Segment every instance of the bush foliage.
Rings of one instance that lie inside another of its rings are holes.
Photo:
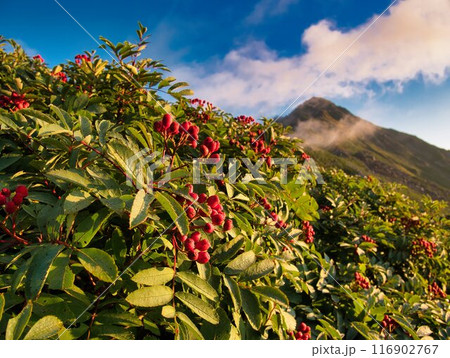
[[[103,38],[104,49],[115,58],[110,62],[89,51],[66,63],[50,69],[38,55],[31,59],[13,40],[0,39],[0,188],[5,188],[0,195],[0,338],[5,339],[394,339],[448,338],[450,313],[446,291],[449,272],[448,249],[448,220],[443,214],[444,204],[426,199],[420,203],[409,200],[394,186],[383,184],[372,178],[353,177],[337,171],[323,171],[325,185],[318,185],[312,180],[298,183],[298,172],[308,172],[309,161],[299,142],[288,137],[287,129],[269,120],[255,121],[250,117],[234,117],[203,101],[186,99],[191,93],[186,83],[177,82],[160,62],[139,57],[146,46],[145,28],[140,25],[137,44],[127,42],[114,44]],[[209,158],[215,161],[244,157],[255,163],[265,183],[254,179],[248,167],[238,161],[237,181],[227,176],[192,185],[195,158]],[[282,180],[283,173],[271,158],[298,158],[298,163],[287,168],[287,183]],[[155,155],[152,162],[144,161],[135,154]],[[154,177],[143,175],[151,169]],[[165,154],[170,160],[158,160]]]

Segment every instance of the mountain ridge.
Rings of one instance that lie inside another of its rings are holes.
[[[347,109],[337,105],[326,99],[318,97],[313,97],[294,109],[291,113],[280,120],[285,126],[291,126],[294,130],[293,136],[299,137],[305,141],[305,147],[319,164],[328,167],[338,167],[351,174],[374,175],[384,180],[396,182],[406,185],[416,193],[421,194],[428,194],[434,198],[448,201],[450,196],[450,151],[434,146],[415,136],[392,129],[378,126],[353,114]]]

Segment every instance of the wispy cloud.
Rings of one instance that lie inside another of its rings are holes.
[[[245,21],[250,24],[257,24],[263,21],[265,18],[282,14],[288,10],[289,6],[299,2],[299,0],[260,0],[254,7],[251,13],[246,17]]]
[[[413,79],[422,78],[427,82],[438,83],[449,77],[450,59],[450,47],[447,42],[450,37],[450,0],[435,0],[428,2],[421,0],[405,0],[399,2],[370,29],[361,40],[356,43],[314,86],[305,93],[305,98],[315,95],[334,98],[341,97],[350,97],[361,94],[373,95],[373,84],[396,91],[401,91],[404,84]],[[179,78],[190,82],[197,96],[206,98],[231,111],[240,111],[253,114],[275,114],[301,93],[360,33],[373,19],[349,31],[343,31],[337,28],[328,20],[324,20],[310,27],[303,33],[302,41],[307,49],[306,53],[290,57],[282,57],[262,42],[253,42],[229,52],[223,59],[210,65],[196,65],[181,67],[176,72]]]

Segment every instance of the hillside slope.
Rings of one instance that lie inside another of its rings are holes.
[[[317,162],[322,165],[340,168],[351,174],[374,175],[386,180],[401,183],[421,194],[428,194],[437,199],[450,200],[450,151],[436,147],[414,136],[394,130],[380,127],[356,116],[346,109],[336,105],[332,102],[322,98],[313,97],[299,106],[290,114],[281,120],[282,124],[294,127],[294,136],[301,138],[308,138],[305,144]]]

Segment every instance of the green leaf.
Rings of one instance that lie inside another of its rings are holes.
[[[76,111],[83,109],[88,105],[89,101],[89,97],[88,95],[84,93],[79,93],[81,94],[77,94],[77,96],[73,104],[73,110]]]
[[[69,266],[69,263],[71,252],[69,249],[68,251],[64,251],[58,255],[53,262],[47,279],[47,283],[50,289],[61,290],[72,287],[74,282],[75,276]]]
[[[203,340],[204,338],[203,336],[196,326],[187,315],[181,312],[176,312],[176,316],[184,326],[188,329],[189,333],[190,333],[189,338]]]
[[[78,224],[74,231],[73,238],[73,244],[79,247],[84,247],[88,245],[110,216],[113,214],[108,208],[104,208],[89,216]]]
[[[172,280],[174,276],[174,269],[166,267],[162,268],[158,268],[154,267],[140,271],[135,275],[132,278],[133,281],[139,284],[151,286],[163,285],[168,282]]]
[[[153,307],[162,306],[170,302],[173,298],[173,293],[172,289],[166,286],[153,286],[151,287],[145,287],[137,290],[130,293],[126,299],[129,303],[135,306],[142,307]]]
[[[88,118],[84,116],[80,116],[80,129],[83,136],[84,137],[86,137],[92,134],[92,129],[91,122]]]
[[[360,322],[351,322],[351,326],[358,332],[366,339],[371,340],[376,340],[380,339],[379,336],[378,332],[369,329],[364,323]]]
[[[97,199],[88,193],[88,192],[76,189],[69,193],[65,199],[64,204],[64,210],[65,214],[77,213],[87,207]]]
[[[134,228],[146,220],[149,206],[153,199],[152,195],[147,194],[143,188],[137,194],[133,202],[130,214],[130,228]]]
[[[235,280],[228,276],[224,275],[223,276],[225,286],[229,289],[230,293],[236,312],[239,312],[241,308],[242,302],[240,290],[238,285]]]
[[[251,288],[251,291],[270,300],[274,301],[274,302],[283,306],[289,306],[289,301],[286,295],[279,289],[275,287],[265,286],[256,286]]]
[[[4,294],[2,293],[0,293],[0,321],[1,321],[5,306],[5,301]]]
[[[242,308],[250,324],[255,330],[259,330],[262,323],[262,316],[261,311],[259,306],[259,302],[256,296],[248,290],[244,289],[241,289],[242,304]]]
[[[69,169],[67,170],[53,170],[49,171],[46,175],[49,179],[54,180],[61,181],[74,184],[88,189],[91,184],[88,178],[87,179],[82,171],[77,169]]]
[[[171,319],[175,317],[176,313],[176,311],[174,307],[169,305],[165,305],[167,306],[163,306],[161,311],[161,315],[166,318]]]
[[[51,316],[46,316],[42,318],[36,322],[25,336],[23,340],[45,340],[57,335],[60,330],[64,329],[63,323],[57,317],[49,315]]]
[[[99,249],[95,248],[88,248],[84,249],[80,249],[77,253],[78,258],[80,262],[86,270],[99,279],[106,282],[113,282],[116,278],[118,274],[118,270],[116,265],[114,261],[110,255],[103,251]]]
[[[214,307],[209,304],[196,296],[192,294],[183,292],[178,292],[174,295],[198,316],[215,325],[219,323],[219,316]]]
[[[52,263],[64,247],[65,246],[59,245],[42,245],[33,256],[26,277],[25,282],[25,293],[27,298],[31,300],[35,299],[38,296],[42,289],[49,273]]]
[[[241,278],[241,279],[246,280],[252,280],[257,279],[266,275],[270,273],[274,270],[275,266],[275,264],[273,260],[269,259],[265,259],[254,264],[248,268],[242,273]]]
[[[248,251],[241,254],[234,259],[225,267],[224,272],[225,274],[232,275],[236,275],[240,273],[245,270],[253,264],[254,264],[256,260],[256,256],[254,252],[252,251]]]
[[[70,131],[69,130],[62,127],[57,124],[45,124],[47,125],[42,126],[38,134],[41,138],[42,137],[50,135],[54,135],[62,133],[70,133]]]
[[[170,216],[173,221],[176,225],[182,235],[186,235],[189,231],[189,221],[185,212],[180,204],[171,196],[165,193],[158,192],[154,195],[156,199],[167,212]]]
[[[31,316],[32,310],[32,304],[30,301],[25,307],[16,317],[9,319],[6,330],[5,339],[8,340],[16,340],[20,338]]]
[[[104,324],[111,324],[129,327],[142,327],[142,323],[138,316],[127,311],[121,312],[102,311],[98,313],[95,321]]]
[[[410,322],[402,316],[394,313],[392,316],[393,319],[406,331],[411,335],[412,339],[417,340],[419,340],[420,339],[414,330]]]
[[[322,319],[319,319],[319,321],[325,330],[333,339],[337,340],[341,340],[342,338],[342,337],[339,331],[335,328],[328,322]]]
[[[243,244],[244,244],[245,240],[243,236],[239,236],[234,239],[220,246],[216,249],[215,250],[212,256],[214,261],[214,262],[221,263],[226,261],[232,258],[239,251]]]
[[[178,278],[187,285],[202,295],[208,298],[213,301],[218,301],[218,293],[208,282],[201,278],[197,275],[190,272],[183,271],[185,272],[178,272],[177,277]]]

